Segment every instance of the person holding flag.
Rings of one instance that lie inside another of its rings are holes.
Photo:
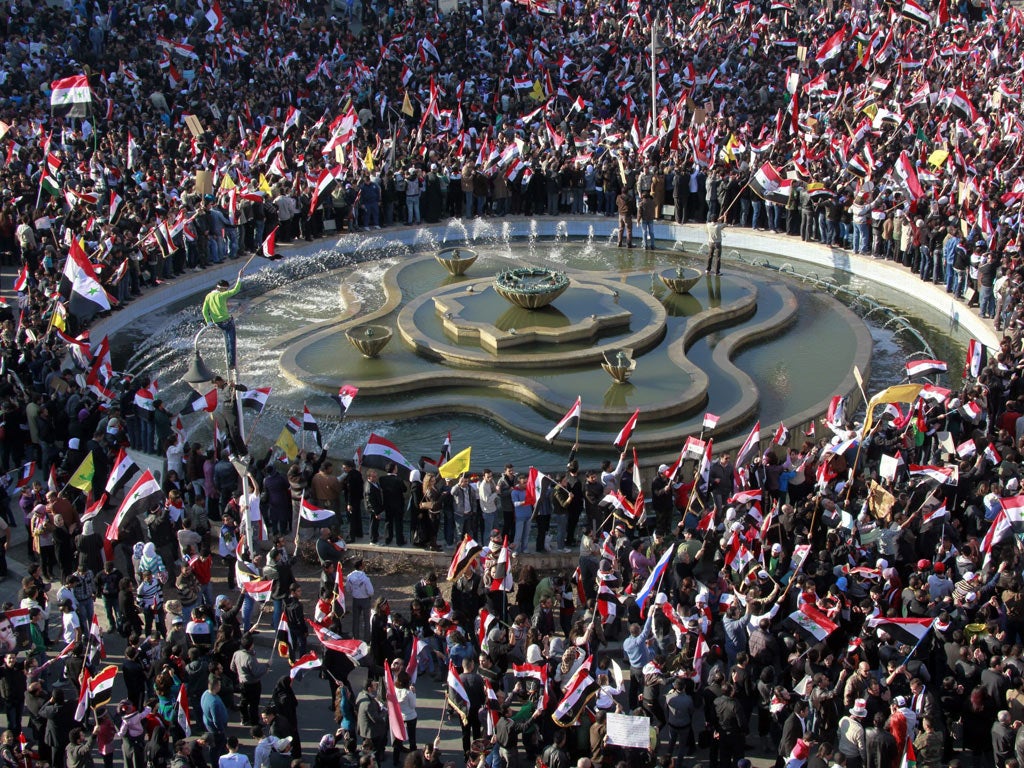
[[[213,290],[208,293],[204,299],[202,306],[202,316],[208,327],[216,326],[223,332],[230,376],[234,378],[236,374],[237,362],[237,335],[234,320],[228,308],[228,299],[238,294],[242,286],[242,279],[249,262],[239,270],[234,286],[230,284],[225,280],[218,281]]]

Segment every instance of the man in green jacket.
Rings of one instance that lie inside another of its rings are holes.
[[[203,302],[202,311],[203,318],[208,326],[215,325],[224,331],[229,367],[233,371],[236,367],[236,330],[234,321],[228,309],[228,299],[240,292],[242,276],[244,271],[244,267],[239,272],[235,284],[231,287],[226,280],[220,280],[212,291],[207,294]]]

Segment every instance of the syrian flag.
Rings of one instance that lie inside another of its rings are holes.
[[[111,190],[109,205],[108,220],[113,221],[116,217],[118,211],[123,202],[123,198],[115,191]]]
[[[947,484],[954,485],[958,482],[958,468],[954,466],[918,465],[908,465],[908,472],[911,477],[921,477],[938,482]]]
[[[921,359],[906,362],[906,371],[908,379],[918,376],[928,376],[947,372],[948,367],[946,362],[937,360]]]
[[[339,635],[328,629],[318,625],[307,618],[307,622],[314,631],[319,642],[327,649],[345,654],[357,665],[369,654],[369,647],[366,642],[355,639],[344,639]]]
[[[548,666],[545,664],[528,664],[530,663],[519,664],[513,663],[512,671],[515,678],[520,679],[531,679],[537,681],[543,697],[540,703],[541,708],[546,708],[548,704]]]
[[[699,488],[706,492],[710,481],[710,469],[712,462],[713,444],[713,440],[709,439],[706,444],[705,450],[699,462],[695,476],[699,481]]]
[[[581,414],[581,398],[579,395],[574,404],[564,416],[557,423],[553,429],[546,434],[545,439],[549,442],[559,435],[573,419],[577,419],[577,425]]]
[[[29,484],[34,476],[36,471],[36,461],[32,461],[23,465],[19,473],[16,482],[16,487],[19,489],[23,488]]]
[[[724,564],[735,572],[739,573],[745,570],[748,565],[754,560],[753,556],[736,531],[732,535],[730,543],[725,555]]]
[[[777,169],[770,163],[766,162],[761,167],[750,179],[749,186],[759,197],[766,199],[782,185],[783,178]],[[719,418],[714,416],[714,420],[709,426],[709,418],[712,414],[706,414],[704,420],[704,428],[713,429]]]
[[[956,446],[956,452],[959,457],[963,459],[966,459],[976,455],[977,451],[977,447],[974,439],[968,439]]]
[[[151,387],[141,387],[136,392],[134,396],[134,404],[139,408],[149,411],[154,411],[153,402],[155,398],[155,394]]]
[[[696,526],[696,530],[700,532],[706,532],[711,530],[714,528],[715,522],[716,511],[714,506],[711,506],[701,518]]]
[[[415,635],[412,638],[410,653],[410,657],[406,665],[405,670],[410,679],[410,683],[414,685],[418,676],[418,656],[425,646],[424,640]],[[483,613],[487,612],[484,609]]]
[[[620,431],[613,442],[613,446],[620,449],[624,449],[630,438],[636,426],[639,414],[639,409],[638,407]]]
[[[312,432],[316,440],[318,446],[322,446],[322,440],[318,424],[306,405],[304,405],[303,416],[303,431]]]
[[[992,442],[990,442],[984,452],[984,456],[991,464],[996,465],[1000,464],[1002,460],[1000,455]]]
[[[335,517],[335,513],[330,510],[317,507],[303,497],[300,507],[299,522],[300,527],[321,527],[328,521]]]
[[[780,422],[779,426],[773,436],[773,444],[780,445],[785,445],[788,440],[789,432],[783,423]]]
[[[353,401],[358,392],[358,388],[350,385],[342,385],[339,390],[335,398],[340,407],[340,414],[342,418],[345,416]]]
[[[27,627],[31,621],[29,608],[19,608],[4,612],[2,615],[8,619],[14,628]]]
[[[112,541],[118,538],[117,533],[126,520],[131,516],[145,513],[154,505],[162,501],[164,496],[160,483],[155,479],[151,471],[147,469],[124,498],[108,530],[108,538]]]
[[[205,394],[196,393],[183,409],[184,413],[192,413],[204,411],[212,413],[216,410],[218,401],[218,389],[214,386],[210,391]]]
[[[508,539],[507,535],[503,538],[503,543],[498,553],[494,576],[489,587],[489,591],[501,591],[508,592],[512,591],[514,584],[513,576],[511,571],[510,556],[508,545]]]
[[[949,513],[945,503],[944,503],[930,511],[923,514],[922,519],[922,526],[930,522],[941,520],[949,517]]]
[[[21,293],[26,292],[28,285],[29,272],[28,269],[28,265],[26,262],[22,267],[14,283],[13,288],[15,292]]]
[[[915,167],[906,150],[902,151],[893,168],[897,176],[909,194],[915,200],[925,197],[925,193],[920,184]]]
[[[975,401],[968,401],[960,406],[957,410],[962,416],[972,422],[977,422],[980,418],[982,413],[982,409]]]
[[[75,720],[78,722],[85,722],[85,718],[88,711],[89,703],[89,693],[90,689],[89,685],[91,677],[88,667],[84,667],[82,671],[81,684],[78,701],[75,712]]]
[[[673,557],[676,548],[670,545],[659,559],[657,563],[650,573],[644,584],[636,596],[635,600],[642,617],[646,615],[647,602],[653,598],[655,591],[660,584],[661,580]]]
[[[822,642],[839,627],[827,617],[828,616],[811,603],[806,602],[801,605],[799,609],[790,614],[783,622],[783,626],[796,633],[810,645]]]
[[[933,622],[933,618],[902,618],[878,616],[872,616],[867,619],[867,625],[873,629],[880,629],[888,634],[900,644],[913,646],[923,639],[931,628]]]
[[[635,502],[631,502],[620,491],[616,490],[607,494],[602,500],[602,504],[609,505],[614,509],[615,516],[632,528],[643,525],[645,514],[642,491],[639,493]]]
[[[385,663],[384,668],[384,680],[386,704],[391,735],[396,741],[408,742],[408,734],[405,720],[402,714],[396,691],[390,664]]]
[[[82,321],[87,323],[96,313],[112,309],[110,299],[100,282],[95,270],[82,249],[77,239],[72,239],[60,286],[61,295],[69,299],[68,310]]]
[[[532,507],[536,507],[537,503],[545,497],[546,490],[555,484],[552,478],[531,466],[528,471],[527,480],[525,502]]]
[[[92,660],[99,659],[101,660],[107,657],[102,631],[100,627],[97,615],[94,613],[91,619],[89,630],[90,655],[92,656]]]
[[[598,693],[599,687],[596,681],[591,675],[592,657],[588,657],[572,676],[563,688],[564,694],[562,699],[556,707],[552,717],[553,721],[560,727],[570,727],[578,721],[586,709],[587,705]]]
[[[760,431],[760,423],[758,420],[740,448],[737,452],[734,464],[736,468],[742,467],[752,456],[753,452],[756,450]]]
[[[289,676],[293,679],[302,671],[319,668],[323,665],[321,660],[315,651],[311,651],[298,659],[295,663],[290,666]]]
[[[461,677],[451,661],[449,661],[446,681],[447,689],[446,697],[450,705],[465,718],[470,715],[470,700],[467,692],[462,682]]]
[[[335,580],[334,601],[338,603],[342,612],[346,612],[346,604],[345,585],[343,567],[342,563],[338,562],[336,566]]]
[[[477,559],[483,547],[477,542],[467,533],[462,541],[458,544],[451,563],[448,570],[447,577],[448,581],[454,581],[460,578],[473,564]]]
[[[840,395],[832,396],[825,418],[828,424],[835,426],[841,426],[845,420],[845,412],[846,398]]]
[[[818,48],[815,59],[819,66],[823,66],[828,63],[831,59],[841,54],[843,45],[847,32],[847,28],[845,25],[835,33]]]
[[[966,360],[964,370],[964,377],[978,378],[981,372],[987,364],[987,348],[981,341],[972,338],[968,343]]]
[[[273,584],[272,580],[253,579],[249,581],[239,582],[242,589],[251,598],[256,602],[261,603],[266,603],[270,601],[270,596],[272,592]]]
[[[409,471],[415,469],[404,457],[394,444],[386,439],[375,434],[371,433],[363,451],[362,466],[379,469],[386,469],[388,463],[393,462]]]
[[[275,227],[264,240],[261,247],[263,256],[271,260],[276,260],[276,233],[279,227]]]
[[[176,719],[179,726],[187,738],[191,736],[191,727],[190,723],[191,719],[188,701],[187,690],[186,686],[183,682],[179,687],[177,702],[177,710]]]
[[[618,598],[612,590],[606,583],[602,582],[599,586],[596,605],[598,613],[602,618],[602,624],[607,624],[615,620],[618,614],[619,604]]]
[[[706,412],[703,418],[702,429],[711,430],[715,429],[719,421],[720,417],[709,412]]]
[[[92,103],[91,92],[87,76],[83,75],[76,75],[51,82],[51,109],[73,108],[77,105],[87,105]]]
[[[277,628],[275,641],[278,655],[285,659],[289,657],[292,644],[292,639],[290,629],[286,618],[282,615]]]
[[[264,387],[245,390],[239,393],[239,399],[243,409],[255,410],[257,416],[262,412],[272,391],[272,387]]]
[[[916,23],[926,26],[930,26],[932,21],[931,14],[920,5],[913,0],[904,0],[901,10],[901,15],[906,18]]]

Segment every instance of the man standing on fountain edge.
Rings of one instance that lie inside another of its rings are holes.
[[[229,368],[233,375],[236,369],[236,330],[233,318],[228,309],[228,299],[240,292],[242,276],[245,270],[244,266],[239,272],[234,286],[230,286],[226,280],[220,280],[212,291],[207,294],[203,301],[202,310],[203,319],[209,325],[215,325],[224,332]]]

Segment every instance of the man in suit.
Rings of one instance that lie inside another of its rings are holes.
[[[997,721],[992,725],[991,732],[994,765],[999,766],[1005,765],[1007,760],[1015,756],[1015,741],[1016,735],[1010,714],[1007,710],[1000,710],[997,715]]]
[[[784,766],[798,739],[804,738],[808,730],[809,703],[805,700],[797,700],[792,712],[784,722],[781,739],[779,744],[777,766]]]
[[[874,715],[871,727],[867,728],[865,732],[866,748],[867,755],[865,768],[889,768],[896,763],[898,748],[895,738],[885,727],[886,716],[879,712]]]
[[[390,546],[393,540],[399,546],[405,546],[405,539],[403,527],[403,516],[405,508],[405,501],[406,485],[397,474],[397,465],[393,461],[387,465],[387,472],[379,481],[383,499],[385,522],[385,544]]]

